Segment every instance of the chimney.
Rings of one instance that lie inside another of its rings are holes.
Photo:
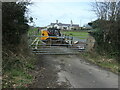
[[[57,25],[58,24],[58,20],[56,20]]]
[[[72,19],[71,21],[71,27],[73,24]]]

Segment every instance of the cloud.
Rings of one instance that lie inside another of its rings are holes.
[[[28,7],[30,11],[31,16],[33,17],[35,22],[37,26],[46,26],[50,24],[52,22],[56,22],[54,21],[59,20],[61,22],[66,23],[70,23],[70,20],[73,20],[74,23],[78,23],[79,24],[81,20],[83,25],[84,24],[92,19],[95,19],[96,18],[93,12],[91,10],[90,12],[91,6],[90,7],[89,2],[78,2],[80,3],[76,2],[35,2],[34,4]]]

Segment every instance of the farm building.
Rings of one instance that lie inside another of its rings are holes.
[[[67,24],[59,23],[57,19],[56,22],[57,23],[52,23],[46,27],[49,28],[55,27],[62,30],[75,30],[79,29],[79,24],[73,24],[72,19],[70,23],[71,24]]]

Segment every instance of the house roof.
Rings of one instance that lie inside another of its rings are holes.
[[[78,24],[74,24],[71,26],[78,27],[80,26]]]
[[[67,24],[59,23],[51,23],[52,27],[53,26],[57,24],[59,26],[71,26],[71,24]],[[76,27],[80,27],[79,26],[78,24],[72,24],[72,26]]]

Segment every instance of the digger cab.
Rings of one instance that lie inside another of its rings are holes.
[[[46,30],[41,30],[41,35],[40,39],[43,41],[47,41],[48,39],[57,40],[60,35],[61,37],[61,34],[59,30],[54,28],[50,28]]]

